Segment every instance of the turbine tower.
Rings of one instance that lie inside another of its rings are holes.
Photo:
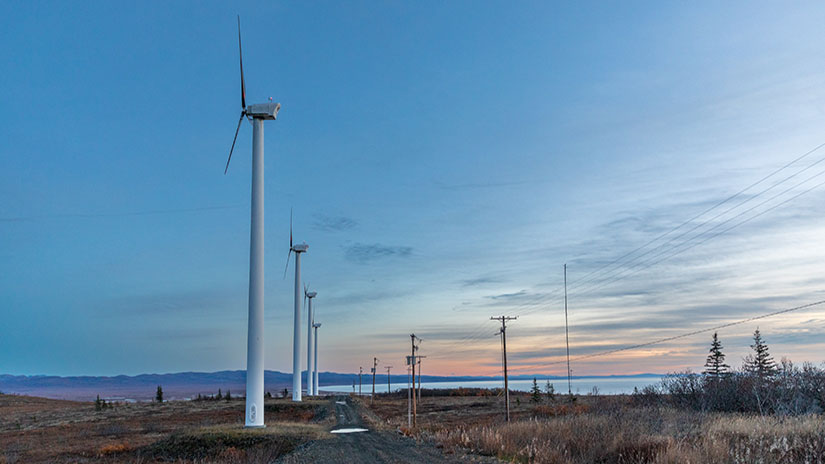
[[[321,327],[321,323],[313,323],[314,332],[314,360],[313,364],[314,368],[313,381],[314,395],[319,395],[318,372],[318,350],[317,346],[318,340],[317,329]]]
[[[264,313],[264,146],[263,121],[268,120],[275,120],[280,107],[279,103],[268,103],[245,105],[245,84],[243,75],[240,21],[238,16],[238,29],[241,93],[241,113],[225,169],[226,174],[243,119],[251,120],[253,128],[251,212],[250,255],[247,357],[245,427],[264,427],[264,346],[263,335]]]
[[[285,276],[288,269],[290,254],[295,252],[295,272],[294,295],[294,320],[293,343],[293,401],[298,402],[302,401],[301,386],[302,385],[300,356],[301,348],[301,336],[300,332],[301,328],[301,267],[300,262],[301,254],[308,250],[307,243],[293,244],[292,225],[292,214],[290,217],[290,237],[289,250],[284,275]]]
[[[308,331],[307,360],[307,395],[315,395],[313,375],[314,370],[313,368],[314,364],[313,343],[314,338],[313,329],[314,320],[313,299],[317,296],[317,292],[309,292],[307,286],[305,286],[304,290],[305,302],[308,298],[307,333]]]

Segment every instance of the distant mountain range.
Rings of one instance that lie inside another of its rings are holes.
[[[33,376],[13,375],[0,375],[0,393],[18,394],[60,399],[91,401],[98,395],[104,398],[142,401],[154,398],[157,386],[162,386],[165,399],[182,399],[214,394],[220,389],[224,395],[228,391],[242,395],[245,390],[246,374],[243,370],[210,372],[189,372],[162,374],[144,374],[133,376],[73,376],[69,377],[38,375]],[[266,390],[275,396],[292,385],[292,374],[276,371],[265,371]],[[318,374],[320,387],[335,385],[350,385],[358,381],[358,374],[323,372]],[[502,376],[435,376],[423,375],[422,382],[458,382],[503,380]],[[509,376],[514,380],[529,380],[533,378],[555,380],[567,379],[561,376],[531,375]],[[639,374],[633,375],[586,376],[590,378],[633,378],[655,376],[659,374]],[[391,383],[401,386],[407,383],[407,375],[391,375]],[[377,374],[376,383],[387,383],[387,374]],[[363,383],[371,383],[371,374],[364,374]],[[306,371],[303,375],[305,385]]]

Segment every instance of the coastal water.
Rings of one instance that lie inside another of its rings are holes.
[[[593,392],[594,387],[598,389],[598,394],[628,394],[633,392],[634,388],[642,389],[646,386],[658,383],[662,376],[652,375],[650,376],[628,377],[584,377],[572,379],[572,393],[577,394],[587,394]],[[421,386],[426,389],[485,388],[503,388],[503,381],[469,381],[447,382],[423,382]],[[350,393],[359,391],[357,383],[353,391],[353,385],[346,385],[320,386],[320,391]],[[510,390],[529,391],[534,381],[530,380],[509,380]],[[557,379],[549,379],[557,393],[568,393],[567,379]],[[364,394],[370,393],[372,388],[371,377],[365,375],[361,388]],[[389,385],[385,384],[376,384],[376,393],[386,393]],[[543,391],[548,380],[544,378],[537,377],[537,383]],[[402,384],[393,383],[391,387],[393,391],[408,387],[406,382]]]

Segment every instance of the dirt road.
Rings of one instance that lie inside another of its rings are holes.
[[[359,406],[347,397],[333,398],[338,424],[329,432],[335,435],[329,439],[314,441],[277,461],[282,464],[313,463],[365,463],[369,464],[386,463],[495,463],[500,462],[493,458],[477,456],[445,455],[440,449],[429,443],[420,442],[392,431],[372,430],[363,420]],[[368,429],[365,431],[346,432],[352,429]]]

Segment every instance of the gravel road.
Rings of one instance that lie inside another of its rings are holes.
[[[494,458],[469,455],[445,455],[440,449],[429,443],[417,441],[394,432],[377,430],[369,430],[364,432],[344,433],[335,434],[332,438],[314,441],[300,448],[293,453],[283,457],[277,462],[282,464],[315,463],[322,464],[331,463],[364,463],[368,464],[387,463],[495,463],[500,462]],[[329,432],[345,429],[371,429],[362,419],[358,405],[350,401],[349,397],[337,397],[333,399],[338,422]]]

